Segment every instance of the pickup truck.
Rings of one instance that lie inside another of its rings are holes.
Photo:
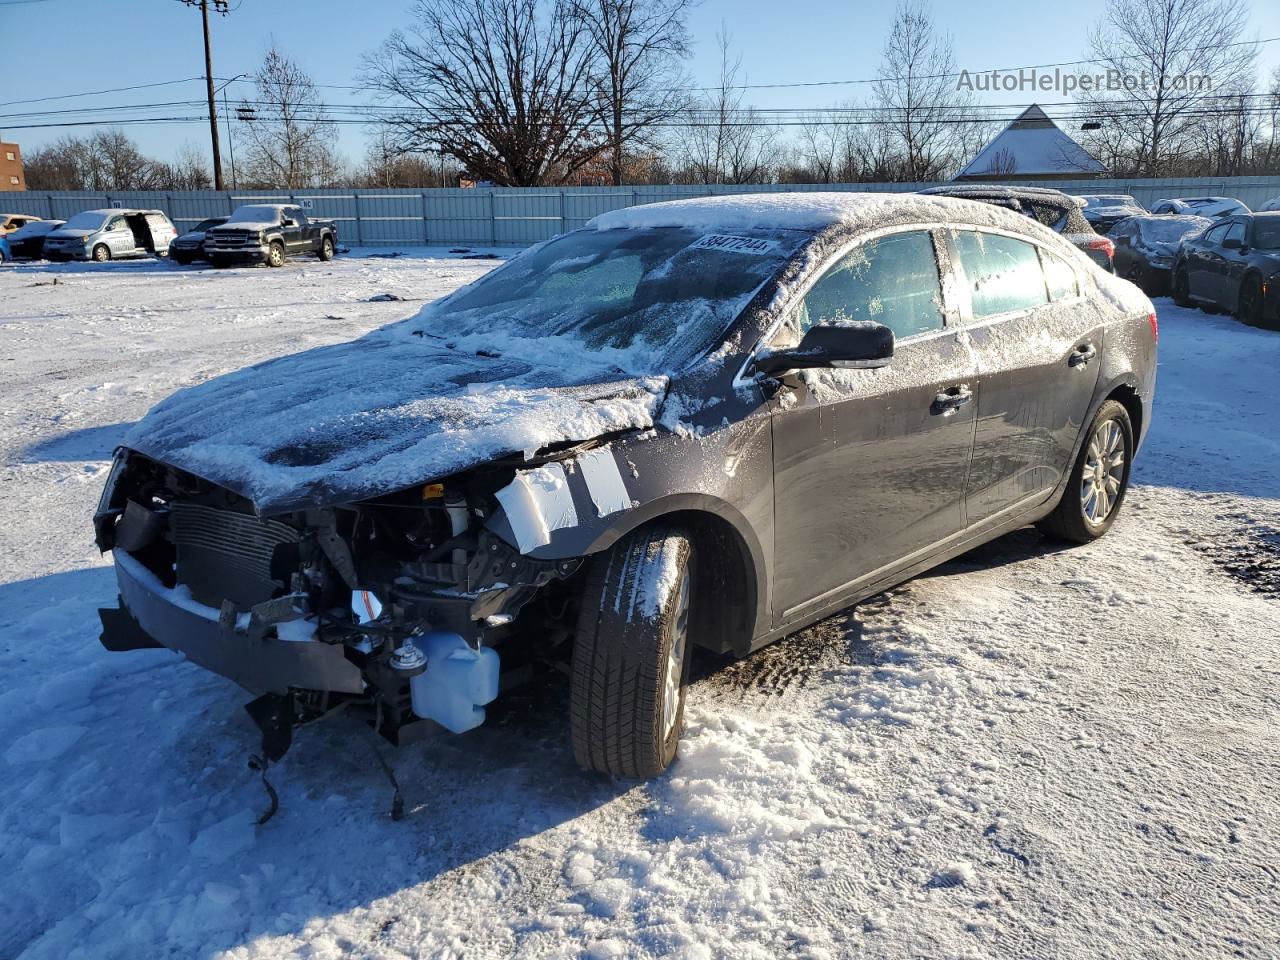
[[[204,234],[204,256],[215,266],[227,266],[237,262],[263,262],[272,267],[280,267],[290,255],[313,253],[322,261],[330,260],[335,252],[337,237],[336,225],[333,221],[310,219],[300,206],[280,204],[254,204],[237,207],[226,223],[213,227]]]

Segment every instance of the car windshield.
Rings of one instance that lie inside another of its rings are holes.
[[[216,226],[226,222],[226,218],[211,218],[202,221],[192,228],[189,232],[204,232]]]
[[[270,205],[248,205],[237,208],[231,215],[230,220],[236,222],[256,222],[275,223],[279,222],[281,214],[278,208]]]
[[[107,215],[99,212],[83,212],[72,217],[64,226],[69,229],[75,229],[96,230],[101,228],[107,219]]]
[[[1139,221],[1140,231],[1143,239],[1149,242],[1162,243],[1176,243],[1184,236],[1202,229],[1206,224],[1203,220],[1196,218],[1169,218],[1167,219],[1152,219]]]
[[[427,308],[411,322],[420,334],[450,340],[472,337],[496,352],[526,350],[531,340],[540,353],[572,362],[572,354],[591,354],[581,360],[607,363],[637,375],[671,373],[681,369],[712,346],[760,288],[811,235],[803,231],[758,229],[726,235],[685,228],[595,230],[588,228],[565,235],[533,249],[447,299]]]
[[[1280,219],[1267,218],[1255,221],[1254,228],[1254,246],[1260,249],[1280,249]]]
[[[1088,198],[1087,206],[1091,208],[1101,207],[1122,206],[1136,206],[1136,202],[1133,197],[1126,195],[1107,195]]]

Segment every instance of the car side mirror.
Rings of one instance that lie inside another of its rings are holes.
[[[1129,236],[1125,235],[1121,235],[1112,238],[1115,244],[1119,246],[1130,246],[1131,241]]]
[[[766,376],[773,376],[791,370],[815,368],[873,368],[887,366],[893,357],[895,342],[893,331],[880,323],[862,322],[848,325],[816,325],[806,332],[798,345],[784,349],[762,351],[755,356],[754,370]]]
[[[1241,249],[1245,246],[1243,242],[1240,238],[1231,237],[1223,239],[1222,246],[1225,249]]]
[[[292,227],[297,226],[297,221],[291,218],[285,218],[282,222],[283,227]]]

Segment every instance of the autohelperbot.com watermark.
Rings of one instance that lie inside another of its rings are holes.
[[[1151,93],[1161,89],[1165,92],[1207,92],[1213,89],[1212,78],[1206,74],[1188,74],[1166,75],[1161,78],[1145,71],[1130,72],[1114,68],[1094,73],[1052,69],[1023,68],[1015,70],[960,71],[955,89],[977,92],[1049,92],[1065,95],[1081,92],[1120,92]]]

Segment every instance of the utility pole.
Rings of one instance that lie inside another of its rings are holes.
[[[210,0],[180,0],[187,5],[199,7],[202,16],[207,94],[215,190],[221,191],[225,189],[222,171],[218,125],[214,84],[212,73],[212,64],[208,9],[210,4]],[[215,12],[226,14],[229,0],[212,0]]]

